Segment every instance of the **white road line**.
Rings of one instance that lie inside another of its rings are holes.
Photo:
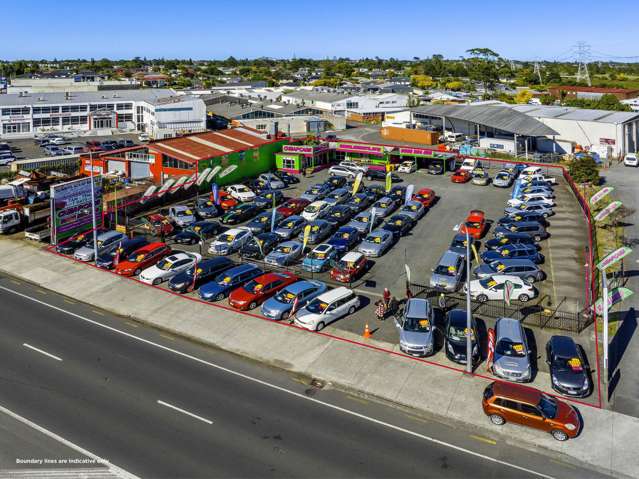
[[[23,346],[39,353],[56,360],[59,361],[63,361],[60,357],[56,356],[45,351],[35,347],[26,343],[23,343]]]
[[[58,435],[4,407],[0,404],[0,412],[1,412],[49,437],[50,437],[66,446],[75,450],[88,457],[94,459],[97,463],[105,465],[112,473],[124,479],[139,479],[138,477],[115,465],[95,454]]]
[[[214,424],[213,423],[212,421],[195,414],[168,403],[165,402],[161,400],[157,400],[158,405],[159,404],[175,410],[179,412],[199,420],[206,423],[210,425]]]
[[[352,411],[287,389],[227,368],[188,354],[148,340],[107,325],[45,302],[1,285],[0,290],[8,292],[76,318],[146,344],[211,367],[230,374],[301,399],[321,405],[378,425],[436,444],[494,463],[502,465],[546,479],[555,479],[554,477],[498,459],[428,436]]]

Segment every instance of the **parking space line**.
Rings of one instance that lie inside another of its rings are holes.
[[[211,425],[214,423],[211,420],[207,419],[195,414],[178,407],[160,400],[157,400],[157,403],[164,406],[172,409],[189,416]]]
[[[351,400],[358,402],[362,404],[368,405],[369,403],[368,401],[358,397],[347,394],[346,397],[350,399]]]
[[[468,436],[475,440],[488,444],[492,445],[496,445],[497,444],[496,441],[493,440],[482,436],[472,434]]]
[[[27,348],[37,352],[41,354],[56,360],[59,361],[64,361],[59,357],[54,355],[47,352],[43,350],[28,344],[29,343],[23,343],[23,346]]]

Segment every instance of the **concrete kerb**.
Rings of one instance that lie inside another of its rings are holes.
[[[180,335],[308,376],[322,379],[340,389],[388,401],[419,410],[462,428],[472,427],[510,444],[533,449],[543,448],[546,453],[564,452],[574,462],[582,462],[603,472],[639,478],[639,462],[629,439],[639,431],[639,420],[628,422],[626,416],[590,407],[580,408],[587,426],[579,440],[561,444],[548,437],[510,425],[500,429],[489,427],[479,402],[464,399],[481,397],[482,389],[491,378],[469,377],[451,368],[419,368],[420,362],[374,346],[357,344],[348,339],[319,334],[309,334],[295,328],[277,327],[271,322],[249,317],[242,318],[250,323],[249,327],[237,328],[237,313],[218,308],[211,308],[197,301],[175,302],[172,293],[112,276],[113,281],[106,281],[110,285],[82,295],[88,303]],[[99,277],[103,284],[108,277],[106,273],[24,245],[25,251],[19,253],[20,247],[8,248],[16,260],[1,264],[0,269],[7,273],[77,298],[78,284],[89,284],[87,276]],[[28,263],[49,266],[46,285],[34,274]],[[139,298],[141,293],[151,296],[152,308],[130,308]],[[176,320],[175,316],[184,316],[188,307],[188,320]],[[7,241],[0,241],[0,253]]]

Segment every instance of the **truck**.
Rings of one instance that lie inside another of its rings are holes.
[[[22,201],[26,198],[27,194],[23,186],[21,185],[16,185],[8,184],[6,185],[0,185],[0,206],[5,206],[10,203]]]
[[[41,202],[30,205],[24,205],[13,203],[0,208],[0,234],[11,234],[24,228],[26,238],[38,241],[44,241],[50,237],[50,229],[49,225],[50,209],[48,202]]]

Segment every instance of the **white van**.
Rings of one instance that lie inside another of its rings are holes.
[[[464,140],[464,136],[462,133],[456,132],[447,131],[444,136],[445,141],[448,142],[460,142]]]
[[[525,177],[541,174],[542,174],[542,168],[538,166],[528,166],[521,171],[520,176]]]
[[[358,297],[352,290],[345,287],[339,287],[324,293],[315,298],[307,305],[299,310],[295,315],[295,324],[300,327],[313,331],[320,331],[328,324],[339,319],[348,314],[353,314],[359,306],[360,302]]]
[[[476,167],[481,167],[481,163],[479,160],[475,159],[465,158],[467,159],[464,159],[460,168],[459,169],[463,171],[473,171]]]
[[[627,166],[631,167],[635,167],[639,166],[639,163],[638,158],[636,153],[629,153],[625,155],[624,160],[624,165]]]

